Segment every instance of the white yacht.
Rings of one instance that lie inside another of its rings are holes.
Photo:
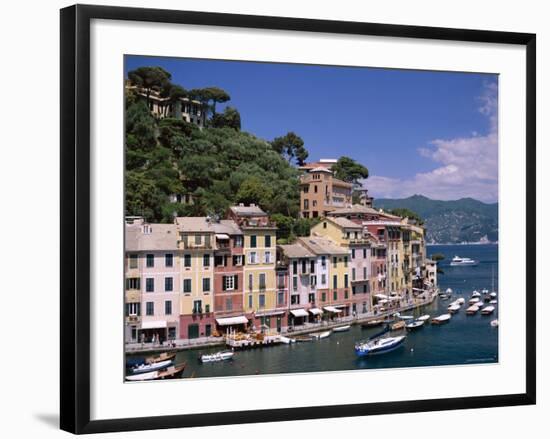
[[[468,258],[462,258],[458,256],[455,256],[452,260],[450,264],[452,266],[474,266],[478,265],[478,261]]]

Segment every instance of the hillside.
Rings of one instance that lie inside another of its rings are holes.
[[[478,242],[488,240],[492,242],[498,241],[498,203],[487,204],[471,198],[466,198],[450,201],[433,200],[421,195],[415,195],[404,199],[376,199],[374,203],[375,207],[384,209],[407,208],[419,214],[425,221],[428,242],[443,243]]]

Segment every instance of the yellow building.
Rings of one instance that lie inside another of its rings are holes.
[[[209,217],[177,217],[176,222],[178,233],[178,246],[180,250],[180,317],[180,338],[195,338],[205,336],[210,336],[214,327],[213,301],[214,289],[214,251],[216,247],[215,231]]]
[[[278,300],[275,271],[276,261],[276,225],[270,221],[266,213],[256,205],[252,204],[248,206],[240,205],[229,208],[229,218],[234,220],[242,231],[244,240],[244,252],[245,262],[243,270],[244,278],[243,301],[243,309],[250,319],[254,319],[253,325],[257,327],[262,324],[260,318],[274,316],[284,313],[285,307],[284,301]]]

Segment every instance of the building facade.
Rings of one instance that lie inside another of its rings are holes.
[[[335,178],[329,168],[321,166],[309,170],[300,177],[300,213],[302,218],[314,218],[327,216],[331,211],[351,203],[353,185]]]

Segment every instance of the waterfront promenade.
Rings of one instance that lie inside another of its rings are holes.
[[[416,298],[402,301],[398,304],[382,312],[371,312],[356,316],[340,317],[330,321],[323,321],[319,323],[308,323],[298,326],[287,328],[277,335],[286,335],[291,337],[295,335],[301,335],[330,329],[347,324],[361,324],[373,320],[412,310],[431,304],[437,298],[438,290],[433,290],[426,299],[422,300]],[[165,342],[162,345],[158,343],[127,343],[125,347],[127,354],[133,355],[143,353],[148,353],[170,351],[179,351],[197,349],[220,346],[226,346],[226,340],[223,335],[222,337],[203,337],[192,339],[178,339]]]

